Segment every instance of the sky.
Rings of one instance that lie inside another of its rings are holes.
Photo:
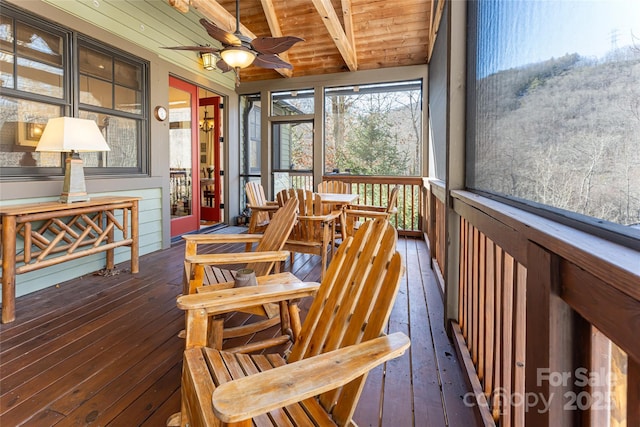
[[[588,57],[601,58],[614,47],[618,48],[635,44],[640,48],[640,0],[497,0],[481,0],[479,13],[481,25],[487,37],[479,40],[485,52],[493,52],[484,64],[483,70],[478,70],[480,75],[559,57],[573,53]]]

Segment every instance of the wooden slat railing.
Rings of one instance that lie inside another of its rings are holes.
[[[419,177],[389,177],[349,175],[325,175],[322,180],[331,181],[340,181],[347,182],[351,188],[351,192],[360,196],[358,203],[367,205],[388,206],[388,197],[392,188],[396,185],[400,186],[397,202],[397,214],[392,217],[391,221],[398,230],[399,235],[408,236],[422,236],[424,219],[426,210],[422,199],[423,179]]]
[[[485,425],[513,426],[598,425],[640,425],[640,265],[638,252],[466,191],[452,191],[453,211],[459,216],[456,225],[459,229],[458,283],[448,285],[458,287],[458,316],[452,327],[475,394],[473,401],[480,406]],[[429,227],[430,233],[441,233],[445,216],[432,209],[436,224]],[[431,181],[428,191],[432,196],[441,192],[441,186]],[[433,196],[436,206],[442,203],[440,197]],[[432,251],[440,251],[439,245],[432,244]]]
[[[313,183],[313,174],[310,170],[309,172],[289,172],[289,186],[290,188],[310,190],[315,191]]]
[[[523,265],[465,219],[461,218],[460,238],[461,242],[458,323],[480,380],[494,420],[502,426],[521,425],[520,421],[524,421],[524,405],[511,405],[508,396],[524,396],[525,326],[525,301],[527,269]]]
[[[429,180],[425,185],[429,200],[428,236],[432,260],[432,266],[442,291],[444,288],[443,267],[445,262],[446,240],[445,217],[446,213],[445,204],[445,187],[444,182],[437,180]]]

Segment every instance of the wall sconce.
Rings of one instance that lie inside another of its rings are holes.
[[[201,52],[200,55],[202,59],[204,69],[210,71],[215,69],[216,59],[214,54],[209,52]]]
[[[36,151],[63,152],[70,152],[65,161],[65,173],[63,189],[60,199],[60,203],[68,203],[89,201],[89,196],[87,195],[82,160],[79,156],[79,152],[111,151],[106,142],[95,121],[86,119],[67,117],[49,119],[36,148]]]

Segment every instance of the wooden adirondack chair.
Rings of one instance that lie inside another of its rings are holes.
[[[400,187],[396,185],[389,193],[388,203],[386,207],[382,206],[364,205],[359,204],[353,205],[349,205],[344,211],[344,222],[346,226],[346,235],[352,235],[359,226],[362,220],[373,219],[377,218],[390,219],[391,215],[397,214],[397,198]]]
[[[245,190],[248,201],[247,207],[251,210],[251,214],[249,222],[249,228],[248,233],[251,234],[263,232],[270,221],[272,216],[279,207],[278,203],[275,201],[268,201],[265,195],[263,186],[259,182],[253,181],[245,183]],[[251,249],[251,243],[247,243],[247,252]]]
[[[255,271],[258,286],[273,282],[280,283],[295,283],[301,281],[290,273],[280,273],[279,263],[286,260],[290,253],[282,249],[296,221],[298,208],[296,200],[291,200],[275,213],[263,234],[203,234],[182,236],[186,240],[185,253],[185,280],[183,294],[192,294],[198,292],[210,292],[234,287],[235,270],[221,269],[213,266],[220,265],[237,265]],[[222,344],[222,339],[248,335],[280,323],[278,316],[278,308],[271,303],[253,307],[243,308],[244,312],[266,317],[265,320],[239,326],[225,328],[223,333],[213,328],[223,328],[223,319],[211,319],[212,324],[209,345],[220,348]],[[226,243],[258,243],[254,252],[209,254],[198,252],[199,246]],[[266,340],[258,344],[252,344],[252,348],[265,347],[286,343],[291,337],[287,335],[270,340]],[[290,319],[286,318],[282,328],[286,333]],[[275,267],[277,274],[270,274]],[[300,322],[295,317],[293,322]]]
[[[318,186],[318,193],[326,193],[351,194],[351,184],[343,181],[322,181]],[[346,236],[346,232],[344,224],[346,218],[343,213],[337,221],[335,235],[334,239],[344,239]],[[329,204],[325,203],[323,210],[325,214],[335,211],[344,211],[346,206],[333,204]]]
[[[378,220],[366,222],[354,236],[348,237],[339,248],[320,286],[305,283],[256,287],[254,292],[246,288],[225,290],[212,293],[183,296],[176,303],[187,312],[187,348],[184,354],[181,413],[168,419],[168,425],[215,426],[221,425],[252,426],[252,420],[258,425],[289,425],[354,426],[352,417],[368,373],[375,366],[403,354],[410,344],[408,337],[401,333],[383,336],[397,293],[404,269],[401,256],[396,250],[397,233],[387,220]],[[295,342],[287,358],[277,354],[249,355],[205,348],[206,316],[236,309],[244,303],[280,301],[283,313],[290,299],[300,298],[315,293],[315,297]]]
[[[284,249],[293,252],[312,254],[321,256],[321,279],[326,271],[328,252],[331,248],[331,255],[334,255],[336,224],[340,218],[340,212],[336,211],[324,214],[322,201],[318,195],[309,190],[299,189],[284,189],[277,194],[278,205],[282,205],[290,199],[297,199],[299,213],[297,221],[288,239],[285,244]],[[293,264],[293,253],[290,258]]]
[[[342,181],[322,181],[318,186],[318,193],[338,193],[343,194],[350,193],[351,189],[349,183]]]

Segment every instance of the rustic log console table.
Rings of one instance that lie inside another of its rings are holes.
[[[35,203],[0,207],[2,234],[1,246],[2,252],[2,323],[12,322],[15,318],[15,275],[24,273],[101,252],[106,252],[106,269],[114,269],[114,248],[128,245],[131,249],[131,273],[139,272],[138,221],[138,205],[139,197],[96,197],[89,201],[69,204],[54,202]],[[22,248],[17,245],[18,235],[23,240]]]

